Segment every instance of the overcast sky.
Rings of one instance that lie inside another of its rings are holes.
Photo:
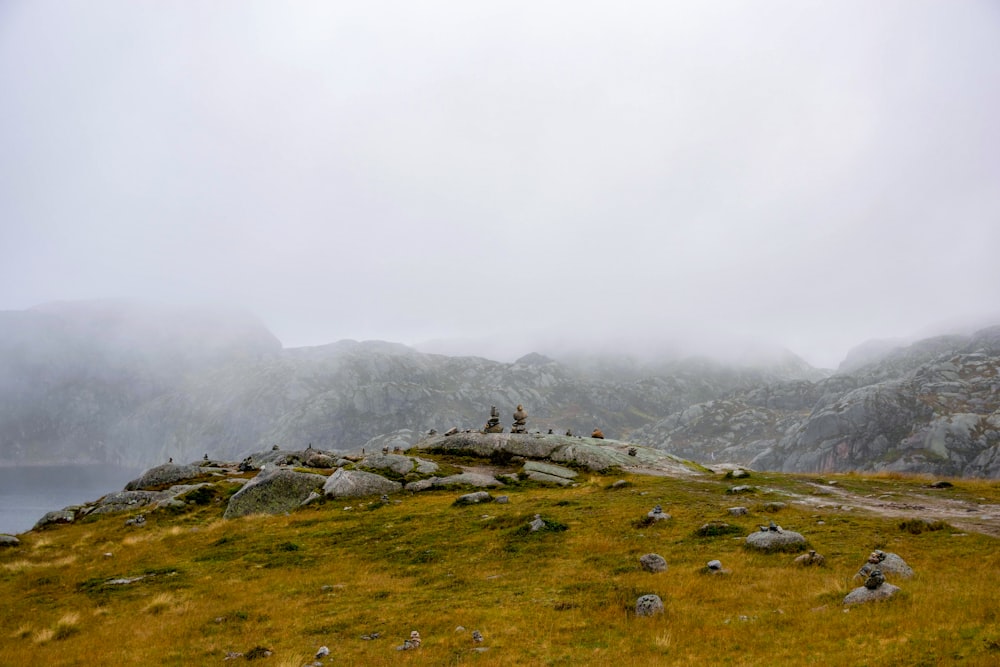
[[[370,337],[413,344],[439,339],[509,340],[514,348],[619,341],[765,339],[784,345],[816,365],[835,366],[851,346],[873,337],[911,336],[947,323],[1000,319],[1000,4],[994,1],[664,2],[375,2],[175,2],[0,0],[0,310],[21,309],[52,300],[122,297],[178,302],[225,301],[253,311],[288,347]]]

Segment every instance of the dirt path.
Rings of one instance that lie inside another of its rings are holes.
[[[930,491],[926,494],[906,493],[888,493],[877,496],[861,495],[833,485],[810,483],[814,487],[823,491],[823,495],[794,495],[794,502],[821,508],[847,508],[867,511],[881,516],[897,518],[918,518],[944,521],[961,530],[978,532],[1000,538],[1000,505],[953,499],[946,496],[948,490]]]

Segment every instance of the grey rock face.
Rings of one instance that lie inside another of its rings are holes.
[[[274,514],[293,510],[301,505],[311,493],[322,487],[327,480],[324,476],[308,473],[302,473],[289,470],[280,469],[261,473],[232,496],[223,517],[232,518],[253,514]]]
[[[323,492],[328,498],[360,497],[395,493],[403,489],[401,484],[376,474],[362,471],[340,468],[324,481]]]
[[[526,461],[523,466],[523,470],[528,473],[535,472],[541,473],[550,477],[556,477],[568,480],[572,480],[579,476],[577,472],[566,467],[535,461]]]
[[[125,487],[125,491],[145,490],[174,484],[201,476],[206,472],[200,467],[192,465],[170,464],[169,463],[154,467],[146,471],[138,478],[129,482]]]
[[[664,613],[664,606],[660,597],[654,594],[648,594],[639,597],[636,602],[635,610],[636,616],[648,617]]]
[[[807,548],[807,540],[799,533],[787,530],[775,531],[768,530],[750,533],[745,540],[745,547],[766,552],[789,552],[800,551]]]
[[[626,470],[655,470],[683,475],[704,474],[692,465],[668,453],[644,447],[636,448],[636,455],[631,456],[627,453],[631,445],[613,440],[594,441],[554,434],[500,434],[458,433],[450,436],[430,436],[414,445],[418,449],[440,450],[458,453],[471,453],[484,458],[500,455],[507,456],[520,456],[531,459],[546,459],[558,463],[568,463],[585,467],[596,472],[606,471],[616,466]]]
[[[646,571],[652,573],[657,573],[667,571],[667,563],[663,557],[654,553],[644,554],[639,560],[641,567]]]
[[[551,484],[556,484],[562,486],[567,486],[573,483],[571,480],[563,477],[557,476],[535,471],[531,471],[526,473],[527,478],[533,481]]]
[[[864,586],[856,588],[849,593],[843,600],[843,605],[849,605],[886,600],[898,593],[900,588],[888,583],[884,583],[874,589],[870,589]]]

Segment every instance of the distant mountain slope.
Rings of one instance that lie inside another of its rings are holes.
[[[1000,477],[1000,327],[991,327],[969,336],[942,336],[887,350],[883,354],[854,369],[850,375],[838,375],[816,382],[776,383],[734,393],[722,399],[695,405],[635,432],[632,439],[700,460],[736,460],[765,470],[806,471],[891,470],[952,475]]]
[[[344,341],[317,347],[282,350],[277,340],[253,319],[234,313],[160,309],[108,302],[56,305],[19,313],[0,313],[0,462],[101,461],[145,466],[170,458],[230,457],[276,444],[301,447],[310,443],[330,449],[355,449],[380,436],[404,431],[411,437],[431,429],[482,428],[493,404],[499,407],[508,430],[514,405],[524,404],[529,412],[529,428],[589,434],[598,425],[610,437],[624,437],[632,430],[692,404],[765,382],[818,373],[794,355],[786,354],[771,366],[740,367],[702,359],[625,365],[595,359],[567,365],[533,352],[512,363],[421,353],[397,343]]]

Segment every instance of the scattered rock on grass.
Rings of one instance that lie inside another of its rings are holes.
[[[768,553],[781,552],[791,552],[802,551],[808,547],[807,541],[800,533],[784,530],[756,531],[748,535],[745,541],[745,547]]]
[[[663,557],[654,553],[644,554],[639,560],[642,567],[645,571],[652,573],[657,573],[667,571],[667,563]]]
[[[654,594],[647,594],[639,597],[636,602],[635,609],[636,615],[646,617],[664,613],[664,606],[660,597]]]
[[[493,501],[492,495],[486,491],[479,491],[477,492],[469,493],[458,497],[453,504],[458,506],[485,503]]]
[[[799,565],[804,566],[825,566],[825,557],[813,550],[810,551],[795,558],[794,562]]]

